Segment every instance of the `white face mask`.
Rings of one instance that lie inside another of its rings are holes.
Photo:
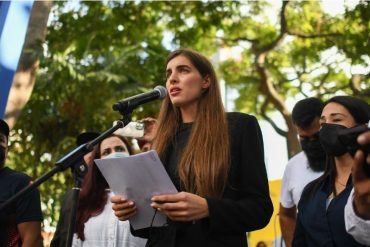
[[[102,158],[102,159],[111,158],[121,158],[130,156],[130,154],[126,152],[114,152],[110,154]]]

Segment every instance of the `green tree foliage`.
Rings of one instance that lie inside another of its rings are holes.
[[[179,47],[193,48],[211,57],[222,48],[238,47],[242,50],[240,59],[231,59],[221,62],[217,68],[229,87],[239,90],[239,97],[236,101],[236,109],[254,114],[269,121],[277,132],[287,137],[290,155],[298,151],[299,147],[287,103],[288,99],[297,99],[307,96],[316,96],[326,99],[337,93],[358,95],[369,101],[369,71],[358,73],[347,69],[359,65],[369,69],[369,30],[370,2],[362,2],[354,8],[348,8],[344,15],[332,16],[324,12],[318,1],[296,2],[282,2],[279,12],[266,12],[270,4],[263,1],[244,2],[228,1],[208,2],[204,1],[194,2],[185,1],[181,2],[104,1],[100,2],[56,2],[49,21],[48,32],[34,91],[12,133],[11,165],[36,178],[52,168],[56,161],[75,147],[75,138],[79,132],[87,130],[103,131],[112,125],[113,121],[120,118],[120,114],[111,110],[112,104],[118,100],[150,89],[159,84],[164,84],[164,62],[169,50]],[[70,170],[54,176],[40,187],[46,221],[54,226],[57,220],[61,197],[72,184]],[[133,117],[137,119],[147,116],[156,116],[160,102],[143,106],[136,110]],[[270,116],[271,112],[281,112],[287,127],[278,126]]]
[[[300,150],[292,123],[291,115],[286,103],[287,99],[314,96],[326,99],[336,94],[343,94],[356,95],[369,101],[370,97],[369,84],[369,50],[369,28],[370,6],[369,2],[361,2],[353,9],[347,8],[343,16],[332,16],[323,11],[321,3],[316,1],[294,2],[284,1],[277,17],[278,24],[272,22],[265,16],[267,3],[253,3],[259,6],[250,7],[244,16],[240,16],[239,21],[228,21],[223,40],[226,46],[238,46],[245,47],[241,61],[230,60],[224,63],[221,68],[226,81],[233,82],[229,85],[238,89],[240,94],[236,102],[237,108],[246,111],[252,111],[271,123],[277,132],[287,138],[288,150],[290,156]],[[279,110],[285,121],[287,130],[280,127],[269,117],[269,113]],[[355,72],[354,68],[359,65],[365,69],[359,73]]]
[[[111,127],[113,121],[121,118],[120,114],[112,110],[112,104],[122,98],[145,91],[159,84],[163,84],[164,78],[164,61],[167,51],[162,44],[164,30],[162,25],[156,25],[160,18],[160,9],[164,4],[147,8],[144,4],[109,2],[109,5],[97,2],[83,2],[71,10],[66,10],[68,3],[64,2],[54,6],[52,18],[49,25],[44,54],[34,91],[13,132],[12,151],[12,163],[16,165],[17,169],[22,170],[35,178],[40,176],[52,168],[57,160],[75,148],[75,138],[81,131],[103,131]],[[73,184],[71,172],[67,170],[54,176],[40,187],[46,220],[55,226],[58,216],[60,206],[60,200],[67,188],[71,188]],[[135,111],[134,119],[156,115],[159,103],[147,105]]]

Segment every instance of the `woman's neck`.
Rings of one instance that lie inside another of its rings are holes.
[[[340,181],[345,182],[347,182],[349,175],[350,177],[352,167],[353,165],[353,160],[352,156],[348,153],[338,157],[335,157],[335,161],[337,173],[337,179],[340,179]]]
[[[197,105],[195,104],[193,104],[188,106],[182,107],[180,107],[181,115],[183,124],[184,123],[189,123],[194,122],[197,114]]]

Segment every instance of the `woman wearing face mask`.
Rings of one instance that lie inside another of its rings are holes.
[[[366,124],[370,118],[370,106],[365,102],[352,96],[336,96],[326,102],[321,115],[320,141],[327,155],[327,164],[326,169],[323,175],[308,185],[305,188],[298,206],[298,216],[294,238],[293,242],[293,246],[310,246],[314,247],[325,246],[341,246],[345,247],[358,246],[366,246],[360,244],[350,235],[346,232],[344,220],[344,208],[353,187],[351,176],[351,170],[354,163],[352,154],[348,152],[346,147],[340,141],[338,137],[338,132],[343,129],[350,128],[362,124]]]
[[[145,246],[146,240],[132,236],[130,232],[129,222],[121,222],[115,217],[110,200],[112,196],[107,183],[94,162],[85,177],[80,196],[77,213],[76,226],[76,233],[74,234],[72,246],[113,246],[136,247]],[[113,134],[103,140],[98,146],[97,154],[95,158],[97,159],[125,157],[131,155],[133,152],[131,145],[124,137]]]

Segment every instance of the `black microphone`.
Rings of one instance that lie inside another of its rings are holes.
[[[149,92],[136,95],[119,101],[112,106],[113,110],[127,113],[128,112],[140,105],[157,99],[163,99],[167,95],[167,91],[165,87],[161,86],[156,86],[153,90]]]

